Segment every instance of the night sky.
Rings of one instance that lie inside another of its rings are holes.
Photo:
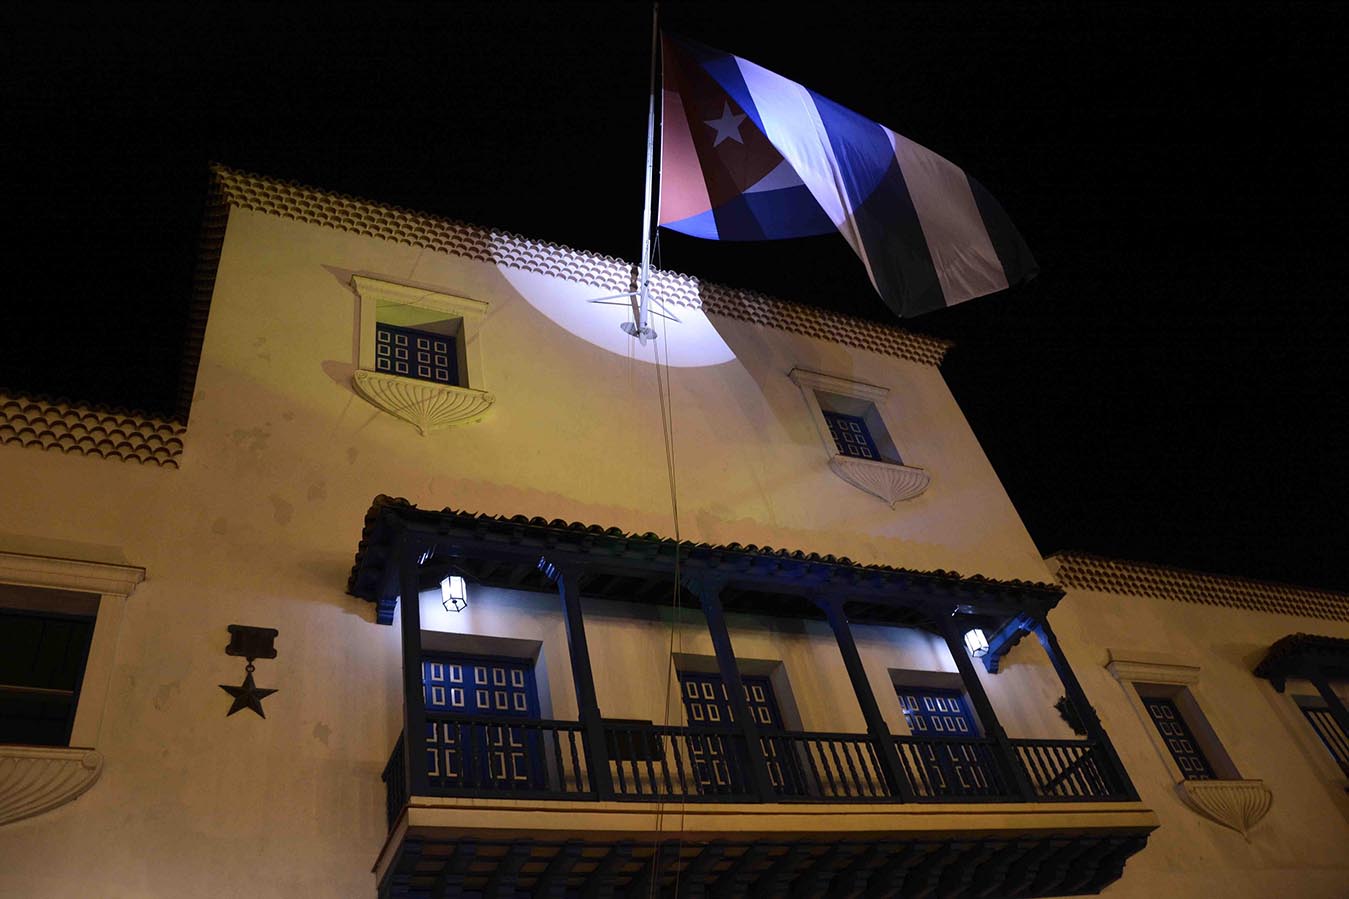
[[[1339,376],[1346,334],[1344,195],[1332,186],[1344,161],[1345,86],[1333,76],[1345,25],[1332,6],[1267,4],[1251,11],[1195,4],[810,4],[810,19],[793,18],[785,5],[670,2],[662,8],[667,28],[762,64],[908,136],[963,166],[999,198],[1039,259],[1042,274],[1032,284],[903,323],[958,342],[942,370],[1038,545],[1347,590],[1345,397]],[[264,10],[246,3],[205,11],[139,7],[6,12],[2,84],[7,298],[0,319],[0,388],[158,412],[172,411],[209,161],[634,260],[639,250],[650,19],[645,4],[457,4]],[[716,244],[666,233],[660,245],[662,267],[876,319],[890,318],[840,237],[772,244]]]

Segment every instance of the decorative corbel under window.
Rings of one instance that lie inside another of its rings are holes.
[[[486,390],[479,329],[488,309],[488,303],[355,275],[351,280],[360,300],[359,327],[359,368],[352,377],[356,392],[377,407],[416,426],[423,435],[445,428],[481,420],[495,400],[492,394]]]
[[[876,406],[889,394],[888,388],[796,368],[788,374],[801,391],[821,439],[830,469],[839,477],[856,488],[881,499],[892,506],[922,493],[930,483],[930,476],[924,469],[905,464]]]

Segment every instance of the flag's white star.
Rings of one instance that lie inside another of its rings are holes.
[[[747,117],[743,114],[733,114],[729,108],[729,103],[724,101],[723,113],[719,119],[705,120],[705,124],[717,130],[714,142],[714,147],[718,146],[724,140],[731,139],[743,144],[744,142],[739,132],[740,123]]]

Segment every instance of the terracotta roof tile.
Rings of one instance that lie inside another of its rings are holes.
[[[1259,581],[1240,577],[1209,574],[1148,563],[1112,559],[1079,552],[1063,552],[1049,557],[1059,562],[1058,579],[1067,587],[1261,611],[1349,622],[1349,595],[1323,590]]]
[[[178,422],[152,417],[140,412],[120,410],[103,406],[83,406],[61,400],[0,394],[0,444],[23,446],[177,468],[186,427]]]

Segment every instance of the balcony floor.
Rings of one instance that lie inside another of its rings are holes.
[[[880,896],[1041,896],[1095,893],[1120,876],[1126,859],[1143,847],[1158,818],[1137,802],[1011,803],[894,805],[697,804],[414,797],[395,825],[375,867],[381,897],[660,895],[682,894]]]

